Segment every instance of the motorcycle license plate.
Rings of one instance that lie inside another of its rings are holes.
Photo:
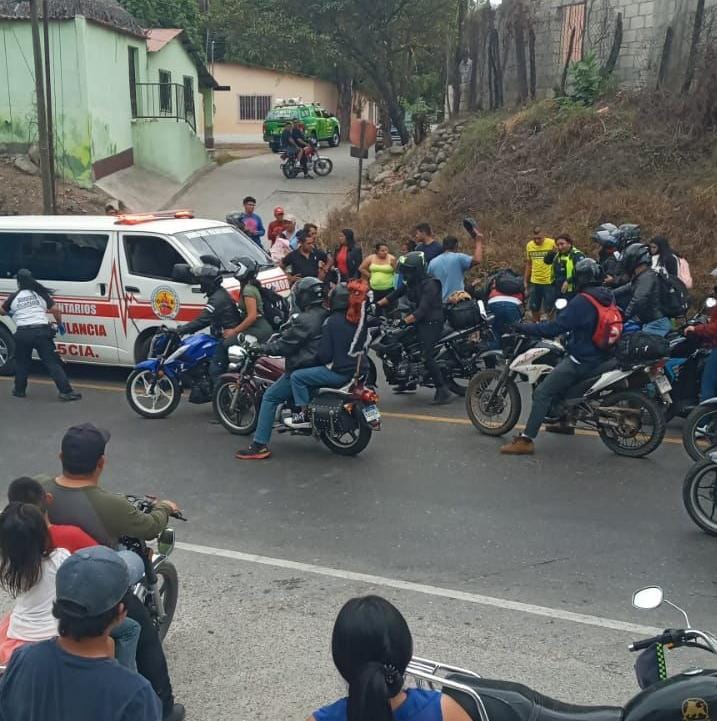
[[[664,376],[660,375],[655,377],[654,381],[659,392],[662,394],[668,393],[672,387],[670,381]]]
[[[363,408],[363,414],[366,421],[370,423],[379,421],[381,416],[380,417],[380,412],[376,405],[370,405]]]

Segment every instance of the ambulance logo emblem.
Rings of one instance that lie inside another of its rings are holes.
[[[151,297],[151,306],[154,313],[158,318],[165,320],[170,320],[175,318],[179,311],[180,304],[178,295],[171,287],[161,286],[154,290]]]

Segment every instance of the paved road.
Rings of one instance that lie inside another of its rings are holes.
[[[198,216],[223,220],[228,212],[241,208],[241,199],[247,195],[253,195],[258,200],[257,211],[263,218],[266,226],[271,219],[274,207],[281,206],[289,213],[295,214],[300,222],[324,222],[329,208],[342,202],[357,181],[358,161],[349,157],[348,145],[337,148],[321,148],[320,153],[330,158],[334,164],[333,172],[325,178],[287,180],[282,174],[278,154],[265,154],[224,164],[200,179],[177,203],[193,209]]]
[[[241,465],[232,458],[239,441],[209,423],[209,408],[183,404],[169,420],[148,422],[133,415],[122,396],[122,371],[74,370],[86,396],[80,404],[56,403],[52,386],[35,382],[26,401],[9,398],[10,383],[1,379],[0,488],[18,474],[53,471],[62,430],[70,423],[91,420],[113,430],[104,484],[117,490],[154,493],[179,499],[191,520],[178,529],[178,539],[188,545],[175,553],[182,583],[181,606],[166,645],[178,694],[188,703],[192,719],[302,719],[316,705],[342,692],[328,654],[331,623],[342,602],[352,594],[378,592],[396,601],[410,619],[420,653],[463,665],[485,675],[518,679],[574,702],[620,703],[635,691],[627,642],[646,633],[629,625],[662,626],[680,622],[668,609],[642,614],[630,608],[631,590],[652,581],[661,583],[673,599],[690,609],[694,624],[716,629],[714,542],[691,525],[680,504],[680,483],[689,461],[674,438],[646,460],[616,458],[593,436],[541,437],[536,457],[505,459],[496,453],[500,440],[481,437],[466,422],[460,401],[435,413],[423,393],[399,398],[384,392],[385,428],[358,459],[339,459],[312,441],[281,436],[273,443],[274,459]]]

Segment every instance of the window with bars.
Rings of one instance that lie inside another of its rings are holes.
[[[160,113],[164,115],[171,115],[173,112],[171,74],[169,71],[159,70],[159,89]]]
[[[238,102],[239,120],[263,120],[271,109],[272,96],[268,95],[238,95]]]
[[[585,1],[580,3],[568,5],[562,7],[562,40],[561,44],[562,50],[562,59],[563,63],[568,61],[573,62],[581,61],[583,54],[583,45],[585,29],[586,11]]]

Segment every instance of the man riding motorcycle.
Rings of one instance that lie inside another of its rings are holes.
[[[175,503],[168,500],[158,502],[150,514],[141,513],[121,495],[113,493],[99,486],[99,480],[105,466],[105,449],[110,433],[88,423],[69,428],[62,440],[61,450],[62,474],[54,478],[50,476],[38,476],[50,499],[48,512],[50,523],[77,526],[101,544],[115,548],[120,537],[130,537],[148,540],[155,539],[167,525],[170,513],[180,511]],[[162,703],[164,721],[181,721],[185,715],[184,706],[175,703],[165,657],[157,631],[146,608],[136,596],[128,594],[126,598],[127,615],[139,623],[141,628],[136,657],[138,670],[151,684]]]
[[[614,304],[613,292],[602,286],[603,271],[595,260],[587,258],[576,263],[574,276],[577,293],[555,320],[536,323],[520,323],[515,326],[517,331],[524,334],[550,338],[568,334],[567,354],[537,388],[534,394],[532,408],[524,432],[500,449],[501,454],[514,455],[532,455],[534,451],[534,441],[546,416],[555,402],[563,398],[570,388],[593,375],[596,368],[608,358],[608,352],[597,347],[592,339],[599,320],[597,305],[607,307]],[[547,427],[547,431],[573,435],[575,428],[562,424]]]
[[[268,444],[271,436],[277,408],[292,397],[290,375],[294,370],[317,365],[317,356],[322,336],[322,328],[329,312],[322,306],[325,299],[325,284],[316,278],[306,277],[298,281],[293,288],[294,299],[299,312],[292,315],[278,337],[261,346],[261,352],[266,355],[281,356],[285,357],[285,372],[263,395],[254,438],[249,448],[237,451],[235,457],[240,460],[261,460],[272,456]]]
[[[228,360],[228,348],[235,343],[235,335],[224,337],[224,331],[233,329],[240,325],[242,318],[234,300],[222,284],[222,275],[220,270],[216,265],[206,262],[202,265],[191,269],[192,275],[198,280],[201,290],[206,296],[208,301],[201,313],[196,319],[178,327],[177,332],[181,335],[189,335],[209,326],[213,336],[223,339],[216,347],[215,353],[210,363],[209,374],[214,386],[227,366]]]

